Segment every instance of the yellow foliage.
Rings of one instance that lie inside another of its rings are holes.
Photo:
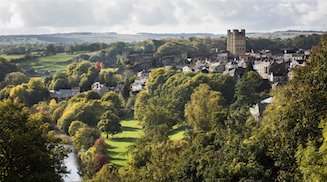
[[[56,100],[55,99],[51,99],[49,105],[51,107],[53,107],[57,105]]]
[[[210,121],[213,113],[221,111],[223,108],[222,103],[224,102],[224,98],[223,98],[221,93],[220,92],[211,90],[210,86],[206,84],[201,84],[196,88],[194,92],[191,96],[191,100],[185,105],[185,116],[190,126],[192,126],[195,131],[209,131],[211,128]]]

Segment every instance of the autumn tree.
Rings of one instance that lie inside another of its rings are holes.
[[[94,162],[94,171],[97,172],[102,168],[102,166],[108,163],[109,163],[108,159],[105,155],[100,152],[98,152],[95,157]]]
[[[210,120],[212,116],[213,113],[222,110],[222,106],[224,103],[224,98],[223,98],[221,93],[216,91],[214,91],[206,84],[202,84],[196,88],[194,92],[191,96],[191,100],[186,104],[185,109],[185,116],[187,119],[188,124],[193,127],[195,131],[203,130],[204,131],[208,131],[211,129]]]
[[[96,152],[100,152],[104,154],[106,154],[107,150],[107,144],[106,144],[104,139],[102,138],[98,138],[95,142],[93,147],[96,149]]]

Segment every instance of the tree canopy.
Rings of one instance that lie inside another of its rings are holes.
[[[22,104],[8,100],[4,100],[0,102],[0,131],[1,135],[0,144],[0,157],[1,161],[0,174],[0,181],[62,181],[62,175],[68,172],[64,164],[64,158],[67,157],[69,150],[64,147],[61,142],[61,139],[54,137],[53,133],[45,134],[48,127],[48,124],[40,124],[40,118],[31,117],[27,108]]]

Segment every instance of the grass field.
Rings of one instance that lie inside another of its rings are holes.
[[[57,71],[61,71],[66,70],[68,65],[71,64],[71,59],[75,57],[77,55],[75,54],[71,54],[61,53],[57,53],[59,54],[48,56],[38,57],[29,59],[19,62],[19,64],[23,67],[31,67],[31,66],[36,70],[40,70]],[[18,58],[24,57],[24,55],[8,55],[2,54],[0,57],[2,57],[8,60]]]
[[[25,56],[25,54],[16,55],[12,55],[0,54],[0,57],[4,58],[8,60],[13,59],[21,58]],[[32,54],[37,55],[38,52],[32,52]]]
[[[130,160],[130,156],[124,155],[122,154],[127,151],[127,147],[133,143],[138,138],[143,134],[142,127],[137,120],[124,120],[119,123],[123,126],[122,127],[123,132],[119,134],[114,135],[113,138],[106,139],[106,134],[104,131],[101,135],[101,137],[105,138],[105,140],[108,146],[108,156],[110,156],[111,160],[111,162],[117,166],[118,168],[122,167]],[[173,126],[173,130],[169,136],[171,140],[180,139],[184,138],[184,134],[185,130],[184,129],[186,125],[185,123],[178,125]]]
[[[70,58],[71,59],[73,58],[77,55],[73,54],[59,53],[58,54],[49,56],[33,58],[25,60],[18,63],[23,67],[28,67],[32,66],[35,70],[40,70],[57,71],[61,71],[66,70],[68,65],[71,64]]]

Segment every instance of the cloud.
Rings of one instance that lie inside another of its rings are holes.
[[[115,31],[119,33],[135,33],[140,32],[169,33],[189,33],[193,32],[216,33],[226,33],[226,29],[245,28],[247,32],[252,31],[268,31],[293,29],[304,30],[326,30],[327,26],[327,22],[323,20],[327,19],[327,2],[323,0],[233,0],[226,1],[224,0],[219,1],[213,0],[103,0],[22,0],[0,1],[0,23],[0,34],[39,33],[69,32],[76,31],[91,31],[95,32],[104,31]]]

